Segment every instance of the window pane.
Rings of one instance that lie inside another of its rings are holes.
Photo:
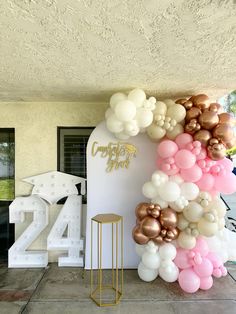
[[[86,158],[86,150],[88,139],[94,128],[59,128],[59,171],[85,178],[87,177]],[[83,198],[83,203],[86,203],[86,194]],[[80,192],[80,184],[78,187],[79,194]]]

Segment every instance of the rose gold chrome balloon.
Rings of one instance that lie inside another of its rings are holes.
[[[217,113],[212,111],[205,110],[201,115],[200,115],[198,120],[200,124],[203,129],[210,130],[214,128],[219,122],[219,118]]]
[[[160,216],[160,222],[163,227],[168,229],[169,228],[176,227],[177,225],[177,216],[176,212],[172,209],[171,208],[167,208],[163,210],[162,209]]]
[[[133,229],[133,233],[132,233],[134,241],[137,243],[142,245],[148,243],[149,239],[149,238],[142,233],[139,227],[140,226],[137,226]]]
[[[208,142],[211,138],[211,132],[210,132],[207,130],[202,129],[198,131],[194,134],[194,136],[193,137],[195,141],[200,141],[202,145],[202,146],[206,147],[208,143]]]
[[[178,99],[174,102],[177,104],[182,104],[180,105],[186,104],[184,103],[188,100],[186,99]]]
[[[191,109],[187,110],[185,119],[187,120],[185,121],[191,121],[189,120],[194,119],[198,118],[201,113],[201,110],[199,108],[193,107]]]
[[[148,212],[148,209],[150,205],[150,203],[143,203],[145,202],[138,204],[135,210],[136,218],[137,216],[138,220],[142,220],[143,218],[147,216]]]
[[[235,126],[236,121],[232,115],[228,113],[221,113],[219,116],[219,122],[222,124],[226,123],[227,124],[231,126]]]
[[[233,130],[230,126],[225,123],[223,124],[219,124],[214,128],[213,132],[213,136],[225,144],[231,140],[234,136]]]
[[[158,236],[160,234],[161,228],[159,221],[154,218],[150,216],[146,216],[142,221],[140,225],[140,227],[144,235],[150,238],[154,238]]]
[[[202,110],[206,109],[208,108],[210,104],[209,97],[207,95],[203,94],[198,94],[200,95],[193,96],[189,99],[193,102],[194,105]]]

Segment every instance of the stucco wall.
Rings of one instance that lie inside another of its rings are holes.
[[[104,119],[104,114],[107,104],[89,103],[65,103],[53,102],[49,103],[29,102],[5,102],[0,104],[0,128],[15,128],[16,160],[15,159],[16,196],[27,195],[31,193],[31,185],[21,181],[22,178],[53,170],[57,170],[57,126],[95,126]],[[49,214],[50,220],[49,225],[37,240],[33,243],[32,248],[40,249],[45,248],[47,235],[61,207],[57,205],[50,208]],[[21,232],[29,223],[32,218],[29,214],[26,223],[16,225],[16,238]],[[55,260],[56,253],[50,253],[50,261]]]

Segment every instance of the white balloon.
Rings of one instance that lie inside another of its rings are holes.
[[[141,245],[136,243],[135,246],[135,250],[138,256],[142,257],[142,255],[143,255],[145,251],[146,245]]]
[[[173,175],[169,177],[169,180],[174,182],[178,184],[179,185],[184,182],[184,181],[181,176],[177,175]]]
[[[153,184],[152,182],[147,182],[143,185],[142,189],[142,193],[143,191],[144,196],[151,199],[156,197],[158,194],[157,189]]]
[[[111,108],[108,108],[105,113],[105,118],[108,119],[112,114],[113,116],[114,112]]]
[[[166,259],[173,260],[176,256],[176,252],[177,254],[175,246],[169,243],[165,243],[167,244],[162,245],[159,250],[159,252],[161,259]]]
[[[124,127],[122,122],[116,118],[115,114],[113,114],[109,116],[106,121],[106,125],[109,131],[116,133],[122,132]]]
[[[134,103],[128,100],[123,100],[125,101],[121,101],[116,105],[115,109],[115,113],[118,119],[124,122],[127,122],[133,120],[136,114],[136,107]]]
[[[132,101],[136,106],[137,108],[142,106],[143,103],[145,99],[146,101],[146,96],[145,92],[141,89],[135,89],[131,91],[130,92],[128,95],[128,100]]]
[[[158,170],[156,171],[152,174],[152,183],[157,187],[158,187],[162,184],[168,181],[168,176],[163,172]]]
[[[148,282],[152,281],[156,279],[158,275],[158,269],[150,269],[144,266],[142,262],[141,261],[138,267],[138,274],[141,280]]]
[[[193,183],[189,182],[185,182],[180,185],[181,190],[181,195],[182,195],[188,200],[193,200],[197,198],[199,193],[199,189],[197,185]]]
[[[137,123],[139,127],[144,128],[148,127],[152,123],[153,119],[153,115],[152,111],[143,108],[139,108],[137,111],[135,119],[137,120]]]
[[[130,121],[125,123],[125,133],[130,136],[136,136],[139,132],[139,128],[137,124],[137,121],[136,120],[132,120]]]
[[[110,99],[110,104],[111,108],[115,109],[115,107],[119,102],[127,99],[127,96],[123,93],[116,93],[112,95]]]
[[[129,139],[130,136],[126,134],[123,132],[118,132],[120,133],[115,133],[116,138],[121,140],[125,140]]]
[[[146,252],[142,255],[142,262],[144,266],[150,269],[155,269],[159,268],[160,264],[160,257],[158,252],[154,253]]]
[[[202,207],[199,203],[192,201],[183,209],[183,213],[186,219],[191,222],[198,222],[201,218],[203,214],[204,211]]]
[[[179,270],[177,266],[172,262],[171,262],[170,266],[166,267],[160,267],[159,270],[159,274],[162,279],[167,282],[175,282],[178,278],[179,274]]]
[[[153,204],[157,204],[163,209],[168,207],[168,202],[165,201],[158,196],[155,196],[157,197],[151,199],[151,203]]]
[[[166,201],[168,202],[172,202],[176,201],[179,198],[180,194],[180,189],[179,185],[174,182],[170,181],[163,184],[158,188],[158,192],[161,198]]]

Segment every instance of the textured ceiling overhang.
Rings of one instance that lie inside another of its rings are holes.
[[[59,101],[106,101],[114,91],[123,90],[139,87],[160,98],[181,96],[199,92],[205,92],[216,98],[235,88],[236,82],[236,1],[184,0],[96,0],[6,0],[0,2],[0,101],[7,101]]]

